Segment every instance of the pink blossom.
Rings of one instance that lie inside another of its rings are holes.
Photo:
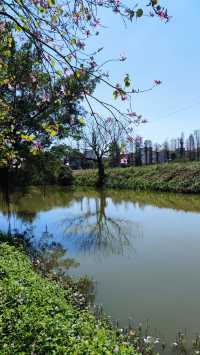
[[[81,40],[77,40],[76,45],[79,49],[84,49],[85,47],[85,43],[80,41]]]
[[[86,70],[82,68],[81,69],[80,71],[83,76],[86,75]]]
[[[134,140],[135,140],[136,143],[142,143],[143,139],[141,136],[136,136]]]
[[[35,141],[33,145],[34,148],[38,150],[40,150],[42,147],[41,142],[37,141]]]
[[[70,77],[72,74],[73,76],[73,74],[72,70],[67,69],[65,72],[66,77]]]
[[[42,102],[49,102],[50,101],[50,97],[49,93],[45,92],[44,91],[42,98]]]
[[[158,80],[154,80],[154,84],[157,85],[161,85],[162,83],[162,81]]]
[[[113,8],[113,12],[118,13],[120,12],[120,10],[118,6],[116,6]]]
[[[130,117],[137,117],[137,116],[136,112],[129,112],[128,115]]]
[[[42,36],[40,32],[38,31],[36,31],[33,33],[35,38],[39,40],[40,39],[42,39]]]
[[[88,38],[91,34],[90,30],[86,30],[85,33]]]
[[[40,6],[45,9],[47,9],[49,7],[47,2],[43,1],[45,0],[40,0]]]
[[[104,72],[102,75],[107,78],[109,78],[109,72]]]
[[[37,81],[37,78],[32,74],[30,74],[30,78],[33,83]]]
[[[107,117],[106,122],[107,123],[111,123],[113,119],[111,118],[113,117]]]
[[[91,25],[94,27],[100,26],[100,20],[99,19],[95,19],[93,23]]]
[[[126,101],[128,98],[128,96],[126,95],[122,95],[121,97],[122,101]]]
[[[127,57],[121,54],[120,55],[119,60],[123,62],[124,61],[128,58]]]
[[[157,12],[157,14],[161,19],[162,20],[167,20],[168,22],[169,18],[169,17],[167,13],[167,10],[161,10]]]
[[[127,138],[129,142],[133,143],[134,141],[134,137],[129,136],[128,138]]]
[[[97,63],[95,61],[91,61],[90,64],[93,69],[97,66]]]

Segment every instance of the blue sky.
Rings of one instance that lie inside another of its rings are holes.
[[[188,1],[178,0],[166,0],[161,3],[167,6],[169,12],[173,17],[169,23],[165,24],[158,19],[153,19],[145,17],[135,23],[130,23],[126,28],[119,17],[107,11],[103,12],[102,22],[105,26],[101,32],[100,36],[90,44],[92,48],[96,48],[97,41],[99,47],[104,46],[104,51],[101,58],[117,58],[121,52],[127,56],[127,61],[122,63],[113,63],[106,68],[109,70],[114,83],[120,81],[126,73],[129,73],[133,81],[135,88],[146,88],[150,87],[154,79],[159,79],[164,83],[159,87],[155,88],[152,92],[137,95],[133,98],[134,106],[134,111],[141,114],[150,121],[138,129],[138,133],[148,139],[155,141],[161,142],[167,138],[171,138],[179,136],[182,131],[187,135],[195,129],[200,129],[200,94],[199,90],[200,76],[200,42],[199,38],[200,32],[199,15],[200,7],[199,0],[192,0]],[[100,84],[97,89],[97,94],[104,99],[111,102],[111,92]],[[143,3],[146,1],[138,1],[138,3]]]

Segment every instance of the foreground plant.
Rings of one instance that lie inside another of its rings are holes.
[[[71,289],[66,290],[62,288],[56,283],[44,278],[34,271],[29,261],[23,254],[12,247],[5,244],[0,244],[0,310],[1,314],[0,323],[0,353],[6,355],[15,353],[32,354],[42,354],[46,353],[63,354],[112,354],[117,346],[119,354],[135,354],[134,348],[127,344],[123,343],[114,331],[109,328],[104,321],[97,321],[93,315],[86,310],[79,310],[72,306],[71,299]]]

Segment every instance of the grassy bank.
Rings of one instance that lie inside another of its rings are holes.
[[[200,162],[188,162],[186,163],[175,163],[155,165],[140,167],[119,168],[113,169],[109,169],[105,172],[107,176],[105,186],[109,188],[140,190],[162,191],[190,193],[200,193]],[[74,184],[78,186],[95,186],[97,178],[97,171],[93,170],[74,171]]]
[[[8,355],[11,354],[81,354],[111,354],[115,352],[122,354],[135,354],[134,348],[127,343],[123,343],[116,331],[110,329],[103,320],[97,321],[95,318],[87,309],[81,310],[72,305],[71,292],[73,291],[64,289],[57,283],[50,281],[34,271],[29,260],[24,253],[3,242],[0,246],[0,315],[0,353]]]

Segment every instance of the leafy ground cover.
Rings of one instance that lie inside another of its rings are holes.
[[[174,163],[137,167],[107,169],[105,187],[111,188],[139,190],[163,191],[189,193],[200,193],[200,162],[188,162],[186,163]],[[95,186],[97,178],[97,170],[82,170],[73,172],[74,178],[74,185],[81,186]]]
[[[34,270],[31,263],[25,254],[21,251],[6,243],[0,243],[0,250],[0,353],[8,355],[13,354],[99,354],[112,354],[116,352],[120,354],[135,354],[134,348],[127,342],[122,341],[119,334],[108,326],[104,320],[96,320],[93,314],[89,312],[87,308],[83,309],[79,309],[74,306],[72,300],[72,292],[71,288],[65,289],[56,282],[50,281],[38,273]]]

